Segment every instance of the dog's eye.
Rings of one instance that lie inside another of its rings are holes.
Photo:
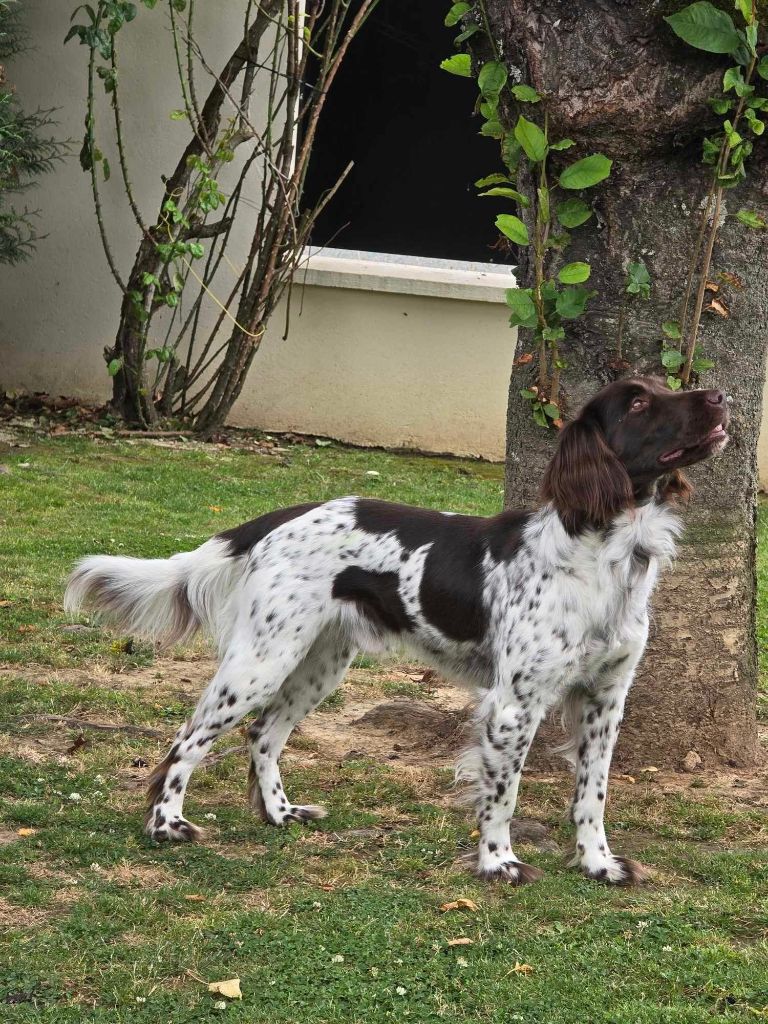
[[[647,408],[648,404],[649,404],[648,399],[640,396],[634,398],[632,402],[630,407],[630,411],[635,412],[639,412]]]

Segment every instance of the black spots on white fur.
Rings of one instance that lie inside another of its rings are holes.
[[[321,503],[307,503],[285,509],[275,510],[237,527],[222,532],[216,536],[228,544],[229,550],[228,554],[232,557],[239,557],[245,555],[272,532],[279,527],[319,507]]]

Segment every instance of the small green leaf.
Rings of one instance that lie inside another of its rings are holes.
[[[188,246],[189,253],[195,258],[202,258],[205,252],[203,244],[191,242]]]
[[[685,361],[685,355],[676,349],[670,348],[662,351],[661,356],[661,362],[665,369],[673,373],[678,371]]]
[[[113,377],[122,369],[123,363],[122,358],[113,358],[108,364],[107,369],[109,376]]]
[[[507,80],[507,71],[505,66],[501,62],[495,61],[490,61],[483,65],[478,75],[478,86],[483,97],[497,97]]]
[[[609,176],[612,164],[612,160],[599,153],[581,159],[563,170],[560,176],[559,182],[561,187],[573,190],[591,187]]]
[[[548,403],[543,406],[543,410],[547,417],[553,420],[558,419],[560,415],[560,411],[557,405],[552,403]]]
[[[441,69],[455,75],[463,77],[472,77],[470,54],[460,53],[452,56],[442,61],[439,66]]]
[[[561,327],[546,327],[541,332],[543,340],[550,342],[557,342],[563,340],[565,337],[565,330]]]
[[[181,109],[177,109],[170,112],[170,119],[174,121],[178,121],[185,120],[187,116],[186,111]]]
[[[749,26],[753,21],[752,0],[735,0],[735,7],[740,10],[745,21]]]
[[[630,294],[637,294],[644,298],[648,298],[650,294],[651,278],[646,266],[642,260],[635,262],[629,262],[627,270],[627,282],[626,291]]]
[[[520,391],[520,395],[530,401],[534,401],[538,399],[538,393],[528,389],[523,389]]]
[[[724,97],[713,97],[709,99],[710,105],[715,113],[722,115],[731,110],[733,105],[732,102]]]
[[[479,24],[472,22],[461,32],[454,38],[454,45],[458,46],[482,30]]]
[[[525,225],[518,217],[508,214],[501,214],[496,217],[495,224],[498,230],[508,238],[518,245],[529,245],[529,240],[528,230]]]
[[[669,375],[666,379],[667,386],[674,391],[679,390],[682,386],[682,381],[677,377]]]
[[[673,340],[681,340],[681,331],[678,323],[669,321],[662,324],[662,330],[666,337]]]
[[[533,417],[535,422],[540,426],[546,428],[548,427],[548,421],[542,405],[539,403],[533,406]]]
[[[531,289],[509,289],[506,293],[506,302],[512,312],[510,322],[511,326],[519,326],[529,328],[535,328],[537,324],[537,317],[535,305],[533,301]]]
[[[756,70],[759,76],[764,79],[768,79],[768,55],[764,55],[756,66]]]
[[[736,66],[726,70],[723,77],[723,89],[725,93],[735,88],[739,83],[746,84],[743,75],[741,68]]]
[[[514,134],[516,139],[522,147],[529,159],[533,162],[539,162],[544,159],[547,151],[547,144],[545,135],[539,126],[520,115],[514,130]]]
[[[587,300],[595,293],[583,288],[575,287],[568,287],[559,294],[556,301],[556,312],[564,319],[574,319],[582,315],[584,312]]]
[[[444,23],[446,27],[452,27],[458,24],[465,14],[471,10],[471,4],[464,2],[453,4],[445,18]]]
[[[694,372],[699,373],[703,372],[714,367],[715,363],[714,361],[706,358],[694,358],[691,364],[691,367]]]
[[[564,201],[557,206],[556,211],[557,218],[562,225],[567,228],[574,228],[586,222],[592,215],[592,210],[582,199],[574,197]]]
[[[497,139],[501,139],[503,137],[504,133],[502,126],[498,120],[487,120],[482,126],[479,134],[483,136]]]
[[[575,144],[574,140],[568,139],[570,138],[565,138],[555,143],[551,144],[549,148],[554,151],[562,151],[570,148]]]
[[[497,196],[511,199],[519,203],[524,207],[530,206],[528,198],[515,190],[507,187],[494,187],[487,191],[480,194],[480,197],[490,197]]]
[[[702,161],[706,164],[715,164],[719,159],[722,143],[721,137],[715,137],[709,138],[705,137],[703,141]]]
[[[761,215],[749,210],[741,209],[736,214],[737,219],[742,223],[751,228],[758,229],[763,229],[768,227],[768,223]]]
[[[537,193],[540,215],[541,220],[546,223],[550,220],[550,208],[549,189],[540,187],[537,189]]]
[[[494,173],[478,180],[474,183],[477,188],[484,188],[489,185],[493,185],[508,182],[511,180],[509,176],[499,173]]]
[[[531,103],[534,104],[540,102],[542,97],[535,89],[528,85],[524,84],[512,86],[511,91],[516,99],[521,102]]]
[[[740,38],[732,19],[726,12],[720,10],[705,0],[700,0],[677,13],[664,18],[678,37],[693,47],[707,52],[726,54],[736,50],[740,43]]]
[[[585,282],[590,277],[591,269],[587,263],[581,262],[572,262],[562,267],[558,274],[558,280],[564,284],[577,284]]]
[[[746,120],[747,120],[753,133],[758,136],[762,135],[765,129],[765,123],[756,116],[753,109],[748,108],[744,111]]]

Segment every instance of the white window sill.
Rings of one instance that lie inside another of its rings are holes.
[[[505,290],[516,286],[513,268],[507,265],[457,261],[339,249],[310,247],[306,250],[297,274],[298,283],[308,285],[437,297],[473,301],[505,303]]]

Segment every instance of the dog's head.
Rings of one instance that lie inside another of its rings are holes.
[[[631,378],[608,385],[584,406],[578,417],[562,429],[556,454],[547,469],[542,485],[542,499],[551,502],[570,533],[585,526],[605,527],[615,515],[649,495],[657,485],[664,499],[686,498],[692,490],[681,468],[694,464],[723,449],[727,443],[728,409],[724,393],[717,389],[673,392],[659,378]]]

